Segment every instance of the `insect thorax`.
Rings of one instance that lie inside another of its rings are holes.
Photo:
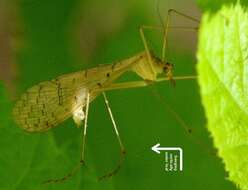
[[[151,54],[151,60],[149,60],[149,58],[146,53],[145,53],[143,57],[132,67],[132,71],[133,71],[143,79],[145,80],[149,80],[154,81],[156,80],[158,75],[162,73],[163,73],[164,69],[164,63],[158,58]]]

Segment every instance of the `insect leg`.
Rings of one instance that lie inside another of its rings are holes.
[[[144,25],[140,27],[140,32],[143,43],[148,56],[148,63],[154,72],[154,69],[151,60],[151,55],[149,50],[148,47],[147,41],[145,37],[144,32],[145,29],[154,30],[163,30],[164,32],[164,36],[162,52],[162,59],[165,63],[166,62],[165,57],[165,50],[167,39],[167,34],[169,29],[175,29],[188,30],[197,31],[198,28],[194,27],[187,27],[181,26],[183,27],[177,26],[169,26],[169,22],[170,12],[175,11],[172,9],[168,11],[168,14],[166,22],[166,27],[162,26]],[[170,80],[172,83],[174,87],[175,83],[173,77],[171,72]],[[182,13],[176,12],[177,13],[183,15]],[[192,18],[186,15],[185,16],[187,17]],[[192,19],[194,19],[193,17]]]
[[[108,91],[112,90],[125,89],[133,88],[144,87],[153,84],[155,82],[159,82],[168,81],[171,79],[167,77],[162,77],[160,78],[159,78],[154,81],[147,81],[143,80],[137,81],[124,82],[118,83],[114,83],[107,87],[103,87],[98,90],[100,91]],[[177,80],[190,80],[195,79],[198,77],[194,76],[177,76],[172,79]]]
[[[199,20],[185,14],[175,10],[176,9],[169,9],[167,13],[167,15],[165,21],[165,27],[163,27],[164,29],[163,43],[162,50],[162,54],[161,56],[162,60],[166,62],[165,57],[165,52],[167,43],[167,39],[168,29],[171,27],[169,26],[170,22],[171,14],[173,13],[181,16],[188,19],[198,23],[200,22]]]
[[[149,61],[151,64],[151,57],[147,42],[146,37],[145,39],[144,31],[145,29],[154,30],[164,30],[163,44],[162,51],[162,60],[166,59],[165,58],[165,53],[167,41],[167,36],[168,30],[173,29],[189,30],[196,31],[198,30],[198,27],[194,27],[176,26],[169,26],[169,21],[171,16],[171,12],[174,12],[189,19],[199,23],[199,20],[198,20],[194,18],[179,12],[173,9],[170,9],[167,14],[166,23],[166,27],[162,26],[150,25],[142,25],[140,28],[140,34],[146,51],[148,56]]]
[[[163,104],[166,110],[171,116],[175,118],[175,119],[178,123],[184,130],[189,137],[190,137],[192,141],[200,147],[203,148],[204,151],[210,155],[214,157],[212,158],[217,158],[216,155],[216,150],[211,148],[208,146],[203,142],[199,139],[194,138],[193,133],[193,132],[196,133],[196,129],[194,127],[194,132],[193,130],[184,120],[174,109],[170,106],[160,94],[155,87],[156,86],[151,86],[152,93],[161,103],[162,106]]]
[[[184,130],[189,137],[191,137],[191,140],[196,144],[200,146],[205,151],[212,156],[216,157],[216,151],[210,148],[204,143],[197,139],[193,137],[193,130],[183,119],[162,97],[157,91],[156,88],[151,88],[153,94],[164,106],[169,114],[175,118],[175,119],[178,123]],[[113,83],[110,87],[104,88],[104,91],[112,90],[125,89],[132,88],[143,87],[151,85],[151,87],[154,83],[155,82],[148,81],[133,81],[131,82]],[[196,79],[196,76],[181,76],[180,77],[176,77],[173,79],[177,80],[194,79]],[[156,82],[159,82],[171,80],[168,78],[158,78]],[[195,128],[194,130],[194,134],[196,132]]]
[[[82,130],[82,138],[81,151],[80,162],[65,176],[61,178],[55,179],[51,179],[43,182],[43,184],[57,183],[61,183],[65,181],[77,173],[81,166],[85,164],[84,161],[84,154],[86,138],[88,122],[88,116],[89,106],[90,98],[90,94],[88,91],[86,99],[85,113],[84,130]]]
[[[140,32],[141,38],[145,48],[146,53],[148,58],[148,62],[154,74],[155,73],[156,73],[155,69],[152,64],[152,61],[150,51],[148,47],[148,45],[147,41],[145,37],[144,31],[144,27],[142,25],[139,30]]]
[[[112,122],[113,127],[115,132],[120,146],[121,152],[121,156],[117,166],[116,167],[116,168],[104,175],[100,177],[99,176],[99,180],[103,180],[102,179],[110,177],[114,175],[119,171],[124,160],[124,157],[126,153],[125,149],[122,142],[118,131],[117,126],[115,121],[110,107],[109,102],[105,93],[104,92],[102,93],[103,95],[106,107]]]
[[[84,160],[85,146],[86,138],[88,123],[88,119],[89,105],[90,97],[90,93],[87,93],[86,104],[85,115],[84,128],[82,136],[81,152],[81,156],[80,161],[81,164],[84,164]]]

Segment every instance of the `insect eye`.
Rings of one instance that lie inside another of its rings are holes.
[[[163,67],[164,72],[166,72],[168,69],[168,67],[166,66]]]
[[[168,62],[167,61],[166,65],[168,69],[173,69],[174,67],[174,65]]]
[[[168,72],[173,70],[174,65],[168,62],[165,63],[163,68],[164,72]]]

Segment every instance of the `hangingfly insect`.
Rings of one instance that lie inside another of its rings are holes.
[[[197,22],[197,20],[174,10],[169,10],[166,22],[166,27],[161,26],[144,26],[140,27],[140,34],[145,47],[145,51],[131,57],[115,63],[114,64],[104,65],[94,68],[63,75],[53,80],[42,82],[28,89],[20,98],[16,103],[13,109],[13,115],[16,122],[20,127],[29,132],[43,132],[57,126],[62,122],[72,116],[77,126],[81,126],[84,120],[84,128],[82,131],[81,157],[80,162],[69,174],[62,178],[58,179],[53,179],[46,181],[46,183],[55,182],[61,182],[72,176],[84,162],[85,139],[87,131],[88,112],[90,103],[99,95],[103,95],[107,109],[120,145],[121,151],[121,158],[119,164],[115,169],[104,175],[100,179],[114,175],[119,170],[122,163],[125,152],[125,150],[118,131],[105,91],[117,89],[141,87],[157,82],[168,80],[173,84],[175,80],[186,79],[192,79],[196,76],[189,76],[173,77],[173,65],[164,59],[165,55],[166,40],[167,30],[174,27],[168,27],[170,13],[173,12]],[[148,47],[144,33],[144,29],[161,29],[164,33],[164,39],[161,59],[152,54]],[[114,83],[114,81],[128,71],[134,72],[144,80],[140,81],[135,81],[119,83]],[[164,77],[159,78],[160,74]]]

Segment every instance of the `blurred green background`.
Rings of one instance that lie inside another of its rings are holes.
[[[52,79],[62,74],[124,59],[144,50],[138,31],[140,25],[161,25],[159,14],[164,18],[168,9],[172,8],[199,19],[201,14],[195,2],[190,0],[184,1],[161,0],[158,6],[155,0],[134,1],[130,0],[80,0],[31,0],[7,1],[1,0],[0,5],[0,149],[0,190],[19,189],[58,189],[62,190],[75,189],[102,189],[141,189],[145,190],[154,189],[236,189],[232,183],[227,181],[221,160],[210,154],[208,150],[213,150],[211,139],[205,127],[206,122],[200,99],[198,86],[196,80],[186,81],[177,81],[175,89],[168,83],[157,84],[153,87],[115,91],[107,93],[122,138],[127,151],[125,162],[118,174],[109,179],[98,182],[97,178],[115,166],[119,158],[119,146],[104,106],[102,97],[97,98],[90,106],[89,121],[85,160],[88,168],[83,168],[71,179],[61,184],[41,185],[42,181],[55,177],[63,177],[79,160],[80,131],[70,119],[46,133],[40,134],[29,134],[17,127],[11,117],[11,109],[16,98],[29,87],[39,82]],[[196,60],[195,55],[197,40],[197,32],[176,30],[169,32],[167,52],[167,60],[175,65],[175,75],[194,75]],[[163,146],[181,146],[184,151],[184,171],[171,173],[164,171],[164,153],[159,155],[151,151],[151,147],[159,142]],[[155,88],[163,99],[193,130],[192,135],[188,135],[162,102],[152,93]],[[149,46],[159,57],[161,49],[162,32],[150,31],[146,33],[149,42]],[[174,15],[170,23],[175,26],[198,26],[184,18]],[[133,79],[133,75],[126,75],[125,80]]]

